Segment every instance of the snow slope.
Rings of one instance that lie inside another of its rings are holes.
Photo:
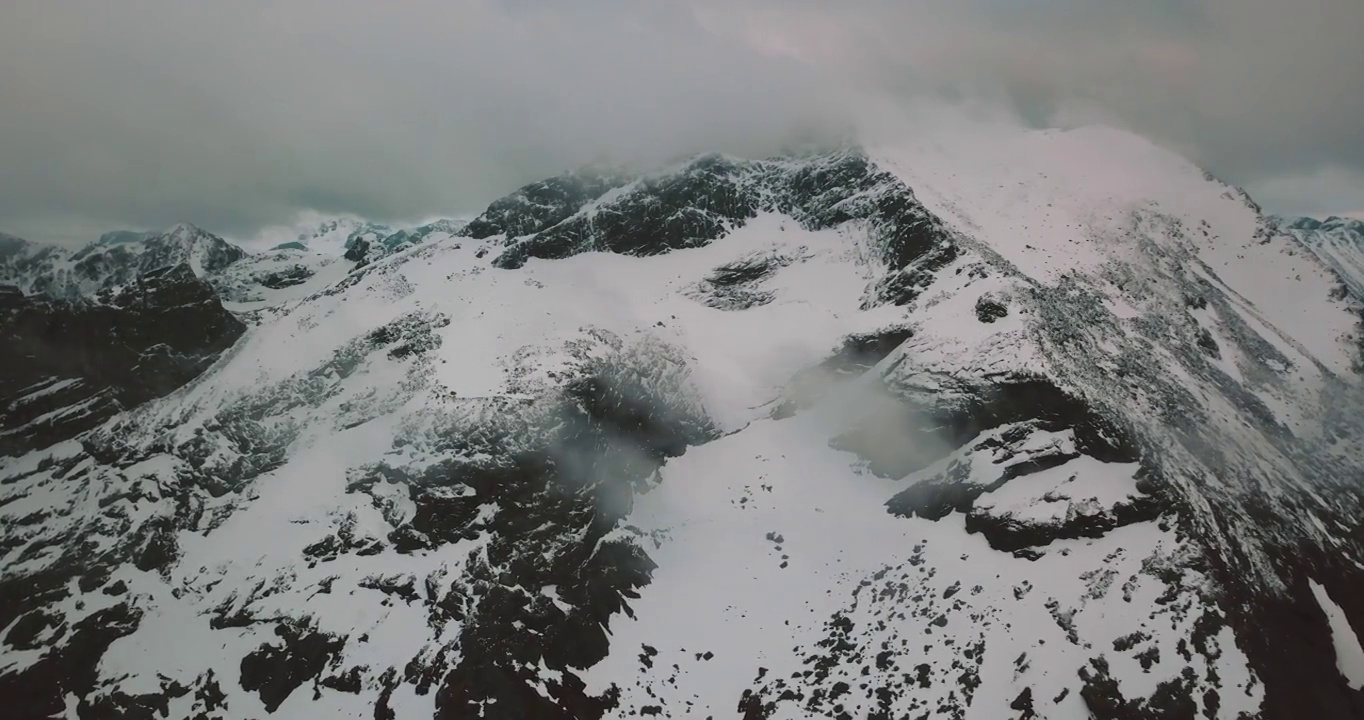
[[[1237,192],[1144,140],[1099,127],[1061,133],[965,127],[955,136],[759,161],[709,155],[639,178],[553,179],[519,190],[478,218],[334,277],[318,271],[270,309],[202,377],[78,439],[7,461],[1,469],[0,697],[22,717],[163,714],[170,717],[873,717],[1348,717],[1361,710],[1343,627],[1361,628],[1360,454],[1357,305],[1332,291],[1336,275]]]
[[[1298,239],[1324,262],[1340,275],[1341,280],[1356,299],[1364,298],[1364,221],[1346,218],[1332,217],[1323,220],[1309,218],[1276,218],[1276,222],[1282,231]]]

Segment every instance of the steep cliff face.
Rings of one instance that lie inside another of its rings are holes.
[[[286,284],[291,300],[253,313],[245,334],[224,321],[191,345],[233,349],[173,394],[85,426],[75,442],[36,437],[1,467],[0,699],[21,716],[316,717],[1146,718],[1353,717],[1361,714],[1363,606],[1352,591],[1364,578],[1358,308],[1333,269],[1239,193],[1178,158],[1123,133],[1094,128],[1065,133],[998,132],[757,160],[710,155],[639,177],[573,173],[521,188],[472,221],[411,232],[355,269]]]
[[[12,286],[0,286],[0,366],[0,405],[4,410],[0,428],[0,454],[11,456],[49,446],[97,426],[119,412],[169,393],[202,372],[245,331],[245,326],[224,309],[211,288],[196,277],[187,265],[176,265],[139,276],[115,292],[106,291],[90,299],[61,300],[24,294]]]
[[[698,157],[671,171],[617,185],[608,192],[583,192],[573,213],[561,200],[553,213],[541,212],[541,205],[496,204],[467,227],[465,233],[478,240],[496,235],[505,239],[507,246],[493,262],[499,268],[520,268],[529,258],[556,259],[594,251],[646,256],[705,245],[745,225],[761,213],[787,215],[803,230],[814,231],[834,228],[855,221],[865,224],[881,260],[889,269],[866,302],[908,304],[937,270],[955,259],[956,247],[940,224],[918,204],[908,186],[876,166],[858,149],[804,157],[752,162],[714,154]]]

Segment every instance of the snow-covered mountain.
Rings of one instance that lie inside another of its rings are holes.
[[[451,219],[441,219],[412,228],[392,231],[383,236],[363,237],[355,237],[347,243],[343,258],[362,266],[372,263],[416,245],[431,240],[448,239],[459,235],[467,223]]]
[[[25,294],[68,300],[93,297],[101,292],[115,291],[149,272],[182,264],[212,286],[233,311],[244,312],[280,306],[340,281],[348,272],[431,239],[452,236],[466,224],[462,221],[443,219],[411,228],[398,229],[348,218],[330,218],[311,225],[295,239],[262,251],[250,251],[185,222],[163,232],[111,231],[81,249],[37,243],[0,233],[0,285],[12,286]]]
[[[125,285],[146,272],[180,264],[189,265],[197,276],[205,277],[217,274],[246,255],[244,250],[193,225],[182,223],[160,233],[111,232],[104,234],[99,240],[79,249],[31,243],[12,236],[0,236],[0,283],[17,287],[23,292],[67,299],[86,296]]]
[[[10,454],[68,439],[127,409],[170,392],[200,373],[243,333],[243,323],[256,324],[316,292],[339,283],[356,268],[462,226],[449,220],[402,231],[384,230],[396,239],[352,260],[341,247],[333,254],[314,252],[303,246],[252,253],[194,226],[182,224],[163,232],[111,231],[82,249],[32,243],[9,235],[0,236],[0,335],[7,340],[0,361],[7,370],[0,380],[0,451]]]
[[[375,242],[391,235],[395,230],[391,226],[348,217],[334,217],[303,223],[295,229],[296,237],[280,246],[304,249],[326,255],[342,255],[358,242]]]
[[[1341,276],[1348,289],[1356,298],[1364,302],[1364,220],[1331,216],[1324,220],[1302,217],[1277,219],[1280,228],[1300,240]]]
[[[709,155],[638,177],[570,174],[518,189],[469,223],[440,228],[315,282],[289,302],[252,310],[243,335],[198,377],[73,439],[9,456],[0,465],[0,700],[14,717],[737,718],[1338,718],[1364,713],[1364,595],[1360,302],[1338,290],[1343,276],[1241,193],[1148,142],[1110,129],[992,132],[755,160]]]
[[[456,234],[467,222],[463,220],[445,218],[423,223],[410,227],[395,227],[351,217],[327,217],[310,213],[295,225],[266,229],[251,244],[276,250],[302,251],[328,256],[345,256],[352,262],[362,264],[375,261],[418,243],[431,235]]]

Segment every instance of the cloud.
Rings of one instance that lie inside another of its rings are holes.
[[[26,3],[6,10],[0,29],[0,93],[7,107],[0,120],[0,222],[32,226],[83,219],[112,225],[157,226],[187,219],[224,232],[246,232],[261,225],[286,221],[298,207],[390,220],[473,210],[517,185],[602,156],[641,160],[711,147],[742,150],[761,145],[792,119],[818,117],[830,99],[810,84],[806,71],[707,33],[681,7],[599,2],[575,11],[551,5],[408,1],[396,6],[359,2],[246,2],[229,3]]]
[[[926,94],[993,99],[1032,124],[1045,126],[1099,120],[1126,127],[1179,150],[1223,176],[1253,188],[1274,178],[1318,172],[1329,165],[1357,172],[1364,168],[1364,54],[1359,51],[1359,28],[1364,27],[1364,4],[1354,0],[1305,0],[1291,4],[1269,0],[1159,0],[1140,4],[1095,0],[1045,0],[1019,4],[1005,0],[910,0],[832,5],[812,2],[713,5],[707,9],[713,27],[729,27],[755,44],[778,52],[785,47],[819,65],[838,67],[904,99]],[[1278,209],[1290,211],[1311,206],[1304,203]]]
[[[1327,165],[1311,172],[1290,174],[1272,177],[1253,186],[1256,199],[1268,207],[1296,208],[1298,214],[1321,217],[1332,215],[1364,219],[1364,172],[1335,165]]]
[[[1229,179],[1251,186],[1333,165],[1353,174],[1364,167],[1364,61],[1354,37],[1364,24],[1364,5],[1355,0],[1202,0],[1117,3],[1095,0],[1042,0],[1025,6],[1003,0],[868,0],[852,3],[693,0],[665,3],[591,0],[576,3],[412,0],[383,5],[355,0],[211,3],[14,1],[0,12],[0,226],[19,234],[85,237],[112,226],[159,227],[184,219],[236,236],[290,221],[303,208],[391,221],[470,212],[517,185],[593,159],[650,161],[707,148],[755,155],[773,150],[797,128],[825,131],[846,123],[861,97],[891,98],[901,103],[955,98],[990,104],[1039,126],[1099,116],[1175,146]]]

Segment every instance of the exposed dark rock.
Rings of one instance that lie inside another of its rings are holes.
[[[1108,507],[1095,509],[1091,512],[1082,512],[1051,522],[1022,522],[1008,515],[1000,515],[973,509],[967,511],[965,525],[967,531],[982,534],[994,549],[1008,552],[1043,546],[1060,539],[1094,538],[1101,537],[1115,528],[1139,522],[1155,521],[1168,506],[1156,495],[1141,495]]]
[[[959,250],[955,240],[936,217],[920,204],[911,190],[892,174],[878,167],[861,150],[844,150],[807,158],[792,170],[774,173],[778,178],[775,209],[793,216],[809,229],[828,229],[851,220],[865,221],[874,246],[879,250],[888,272],[864,304],[873,305],[885,302],[897,305],[909,305],[931,283],[934,273],[957,258]]]
[[[1108,462],[1136,462],[1139,457],[1134,445],[1119,428],[1087,408],[1083,402],[1040,380],[993,384],[951,401],[905,412],[907,428],[923,427],[927,437],[906,444],[927,450],[916,455],[899,458],[903,463],[885,472],[898,478],[939,460],[988,429],[1009,428],[997,437],[988,437],[972,449],[993,451],[995,467],[984,482],[974,479],[971,458],[953,460],[942,472],[913,484],[890,499],[886,507],[894,514],[937,520],[952,512],[966,513],[967,532],[981,533],[997,550],[1013,552],[1045,545],[1060,538],[1100,537],[1116,527],[1155,519],[1169,507],[1147,469],[1136,484],[1141,494],[1110,507],[1081,509],[1049,521],[1022,521],[1008,514],[974,507],[979,498],[1014,479],[1064,465],[1082,454]],[[1032,453],[1016,462],[1013,447],[1037,431],[1073,431],[1077,452],[1054,450]],[[864,452],[873,463],[885,461],[869,449]],[[857,450],[856,446],[845,440],[841,448]]]
[[[992,323],[1008,315],[1008,306],[1003,302],[987,294],[980,297],[975,304],[975,312],[978,319],[984,323]]]
[[[1034,707],[1031,687],[1026,687],[1020,693],[1010,704],[1010,708],[1020,712],[1017,720],[1030,720],[1037,717]]]
[[[367,265],[370,261],[368,257],[371,245],[369,241],[362,238],[356,238],[354,242],[348,246],[343,256],[344,259],[355,263],[357,268]]]
[[[241,662],[241,686],[244,690],[257,692],[267,711],[272,713],[303,683],[318,676],[344,644],[344,639],[282,622],[275,629],[275,633],[281,640],[279,645],[266,644],[244,657]]]
[[[78,714],[82,719],[99,720],[122,720],[126,719],[147,720],[155,720],[168,717],[170,711],[169,704],[172,699],[184,697],[190,693],[190,688],[163,679],[160,692],[137,695],[130,695],[119,691],[93,699],[83,698],[79,704]]]
[[[754,256],[719,266],[697,286],[695,294],[700,301],[711,307],[724,310],[742,310],[766,304],[774,298],[773,293],[761,289],[761,283],[792,262],[791,258],[776,256]]]
[[[493,264],[505,268],[519,267],[531,258],[558,259],[593,250],[635,255],[654,255],[685,248],[701,246],[723,235],[731,223],[753,217],[758,210],[755,191],[743,185],[746,166],[740,162],[716,154],[695,159],[680,171],[641,180],[625,189],[612,201],[590,214],[575,215],[511,245]]]
[[[189,262],[191,256],[196,256],[206,273],[214,273],[244,258],[247,254],[244,250],[192,225],[180,224],[162,233],[123,233],[115,242],[106,241],[113,233],[108,233],[98,242],[85,247],[71,257],[80,273],[91,279],[101,276],[100,270],[127,267],[130,275],[117,278],[117,284],[123,284],[135,276]]]
[[[134,632],[141,617],[140,613],[123,604],[97,611],[75,622],[68,638],[58,647],[50,651],[35,663],[16,673],[0,672],[0,707],[4,707],[7,716],[18,718],[47,718],[61,715],[66,708],[65,698],[68,693],[82,699],[94,690],[98,677],[98,662],[106,649],[114,640]]]
[[[281,289],[301,284],[314,275],[313,271],[305,265],[296,264],[289,268],[270,273],[259,280],[260,284],[270,289]]]
[[[590,191],[572,192],[546,180],[552,199],[546,203],[528,200],[526,187],[498,203],[463,231],[477,239],[502,234],[510,244],[493,263],[502,268],[518,268],[532,258],[556,259],[594,250],[633,255],[654,255],[710,243],[764,211],[785,213],[810,230],[829,229],[853,220],[865,221],[874,245],[889,271],[865,301],[869,306],[886,302],[902,305],[912,302],[932,281],[934,273],[958,257],[957,242],[901,181],[878,167],[861,151],[844,149],[803,158],[804,162],[742,160],[714,154],[698,157],[680,169],[661,175],[641,178],[586,213],[577,210],[611,189],[592,184]],[[730,268],[709,279],[711,288],[727,288],[758,303],[763,296],[736,290],[757,281],[768,271],[755,267]]]
[[[42,634],[50,634],[50,641],[59,641],[65,630],[65,624],[61,615],[40,609],[26,614],[11,626],[4,640],[16,650],[27,650],[38,649],[44,645],[39,639]]]
[[[0,408],[0,454],[13,454],[63,440],[99,424],[117,412],[171,392],[198,375],[243,333],[246,328],[223,308],[211,288],[196,277],[185,265],[147,272],[117,294],[106,293],[93,300],[62,301],[18,296],[11,290],[0,299]]]
[[[937,521],[951,512],[967,512],[977,498],[998,485],[973,485],[965,482],[970,473],[970,463],[954,461],[946,471],[932,478],[918,482],[896,495],[887,502],[887,508],[894,514],[905,516],[916,516]]]
[[[103,591],[106,595],[117,596],[128,592],[126,583],[122,580],[117,580],[104,588]]]
[[[716,268],[707,279],[711,284],[721,287],[727,287],[755,282],[769,277],[776,269],[773,263],[764,261],[761,257],[737,261]]]
[[[1193,671],[1187,668],[1179,678],[1161,682],[1151,697],[1131,699],[1124,697],[1116,681],[1110,674],[1108,663],[1102,656],[1091,660],[1091,668],[1081,669],[1080,676],[1084,683],[1080,694],[1092,716],[1098,720],[1194,720],[1197,716],[1197,705],[1191,693]]]
[[[155,518],[143,526],[139,532],[141,549],[134,561],[134,566],[143,571],[162,571],[167,569],[178,556],[178,544],[176,538],[177,529],[172,518]]]
[[[384,548],[383,542],[375,538],[356,535],[355,529],[356,523],[354,516],[350,514],[341,524],[336,533],[305,547],[303,553],[305,557],[325,561],[335,560],[339,555],[354,553],[361,556],[374,554]]]
[[[822,368],[842,373],[860,373],[868,370],[913,336],[913,330],[907,327],[892,327],[873,333],[866,333],[850,335],[845,338],[838,352],[821,363]]]
[[[611,189],[627,182],[626,178],[590,172],[566,174],[524,186],[512,194],[494,202],[477,218],[468,224],[461,234],[478,240],[497,235],[503,235],[510,239],[536,233],[557,225],[573,215],[585,204],[596,199]]]
[[[372,589],[396,597],[407,603],[411,603],[420,597],[416,589],[416,578],[410,575],[399,576],[372,576],[361,580],[356,586],[363,588]]]
[[[1266,718],[1320,717],[1325,718],[1364,718],[1364,695],[1345,681],[1336,665],[1331,628],[1308,584],[1313,580],[1324,586],[1332,600],[1344,610],[1353,628],[1364,628],[1364,597],[1354,590],[1364,582],[1364,571],[1334,549],[1325,551],[1305,543],[1278,551],[1273,561],[1287,579],[1286,592],[1263,592],[1262,588],[1250,586],[1214,555],[1214,574],[1224,583],[1226,595],[1222,603],[1241,646],[1265,688],[1264,714]]]
[[[638,543],[618,531],[619,522],[630,510],[635,485],[654,475],[665,460],[715,436],[709,422],[660,389],[656,372],[617,358],[594,362],[564,384],[545,434],[529,428],[518,429],[516,437],[452,433],[456,457],[484,459],[440,461],[418,474],[382,465],[348,481],[351,491],[372,494],[377,504],[396,486],[406,491],[417,509],[412,515],[391,516],[398,524],[389,538],[400,552],[445,548],[471,537],[487,538],[487,546],[469,557],[462,577],[446,592],[412,577],[370,578],[361,585],[392,594],[397,602],[427,605],[434,628],[453,619],[461,624],[458,640],[432,662],[409,667],[402,681],[433,690],[440,717],[468,717],[480,706],[486,718],[599,718],[617,702],[617,690],[591,695],[574,670],[592,666],[608,653],[610,619],[648,582],[655,565]],[[335,534],[310,547],[306,553],[321,560],[363,543],[345,521]],[[542,678],[533,668],[540,663],[563,674],[561,681]],[[554,602],[538,589],[554,588]],[[535,688],[547,687],[549,699]]]
[[[1205,328],[1200,328],[1197,337],[1197,346],[1202,350],[1210,357],[1216,359],[1221,359],[1220,347],[1210,331]]]
[[[357,694],[363,689],[362,672],[368,668],[353,667],[342,674],[324,677],[319,681],[319,685],[341,692]]]
[[[1077,451],[1104,462],[1135,462],[1140,456],[1128,433],[1090,408],[1085,401],[1063,391],[1046,379],[1019,377],[978,384],[966,384],[950,378],[943,378],[941,387],[925,391],[912,386],[896,387],[895,391],[903,396],[915,423],[910,426],[910,443],[937,444],[939,453],[918,467],[901,468],[900,476],[921,468],[964,445],[984,431],[1011,424],[1026,423],[1037,429],[1052,431],[1073,430]]]
[[[552,669],[587,668],[605,656],[608,648],[607,622],[648,581],[654,565],[641,548],[629,542],[604,539],[630,507],[631,484],[652,474],[664,459],[708,438],[708,429],[659,410],[659,400],[617,376],[593,376],[570,385],[561,428],[545,459],[522,458],[517,465],[487,478],[473,475],[474,467],[458,471],[457,480],[505,508],[488,529],[496,539],[486,554],[491,565],[478,564],[471,574],[469,614],[479,618],[461,636],[462,659],[444,678],[436,698],[443,717],[463,717],[469,705],[496,699],[487,709],[495,717],[596,718],[615,704],[611,695],[596,697],[584,694],[580,681],[566,671],[563,684],[550,683],[554,703],[535,692],[522,664],[540,658]],[[562,601],[574,609],[566,615],[555,605],[480,579],[485,571],[492,578],[504,572],[525,586],[555,586]],[[567,535],[575,540],[565,547],[561,539]]]

